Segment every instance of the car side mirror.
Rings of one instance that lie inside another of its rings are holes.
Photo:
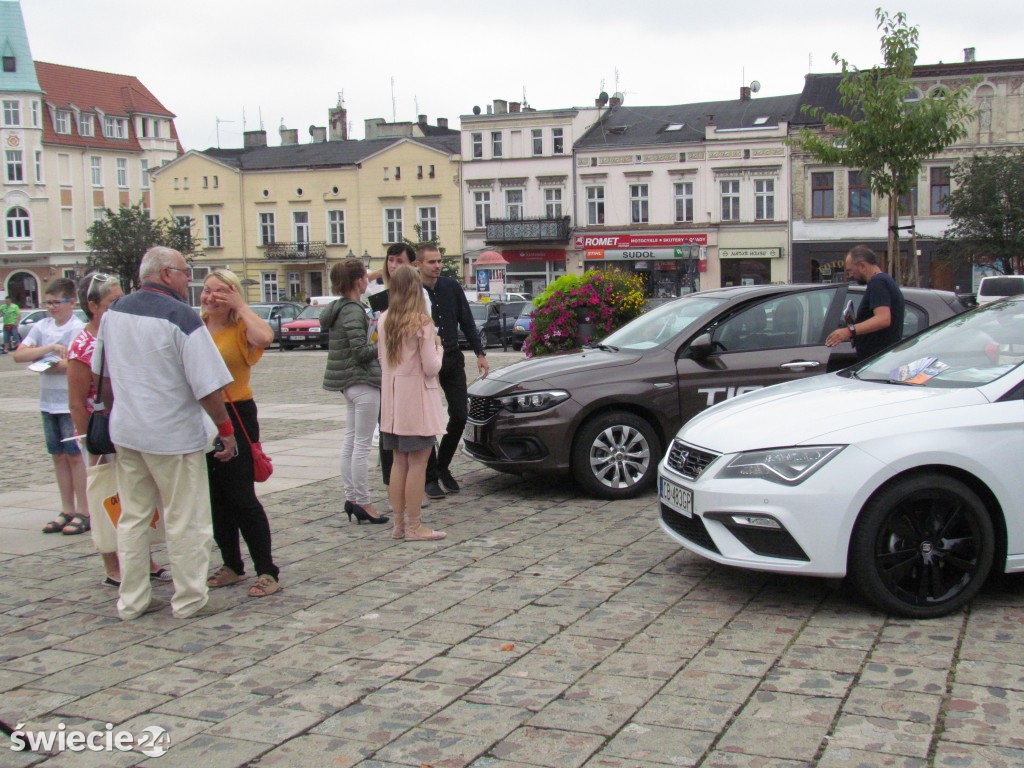
[[[697,337],[690,343],[689,348],[690,356],[695,359],[704,359],[710,356],[714,350],[714,343],[709,333],[703,333]]]

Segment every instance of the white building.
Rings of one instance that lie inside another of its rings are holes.
[[[485,249],[498,251],[508,263],[505,272],[505,291],[537,293],[565,271],[572,230],[573,190],[572,159],[573,144],[598,118],[597,107],[538,110],[519,103],[495,100],[485,112],[461,116],[462,142],[463,244],[468,287],[476,286],[475,261]]]

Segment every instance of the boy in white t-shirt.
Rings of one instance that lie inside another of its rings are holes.
[[[43,528],[44,533],[80,534],[90,529],[89,509],[86,494],[86,468],[71,418],[68,404],[67,367],[67,348],[85,326],[74,314],[76,285],[71,279],[61,278],[52,281],[46,288],[44,305],[51,315],[36,323],[14,353],[14,362],[31,363],[48,359],[55,362],[40,373],[40,407],[47,450],[52,455],[62,506],[62,514]]]

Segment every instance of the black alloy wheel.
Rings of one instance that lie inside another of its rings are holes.
[[[982,500],[963,482],[937,474],[924,474],[899,481],[870,502],[863,511],[851,540],[849,570],[854,585],[867,601],[887,612],[911,618],[921,619],[938,617],[960,609],[978,593],[992,566],[995,547],[995,537],[991,518]]]

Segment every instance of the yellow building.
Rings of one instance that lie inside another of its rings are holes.
[[[459,132],[435,128],[441,135],[401,136],[360,140],[327,139],[325,129],[313,128],[313,142],[298,145],[295,130],[282,129],[282,146],[268,147],[264,130],[246,133],[246,148],[191,151],[153,172],[154,216],[187,217],[203,249],[193,260],[193,304],[203,277],[210,268],[228,266],[244,280],[250,302],[330,294],[328,271],[333,264],[352,255],[370,259],[370,269],[382,268],[386,247],[407,237],[413,241],[437,239],[451,257],[461,255],[461,222],[459,176]]]

